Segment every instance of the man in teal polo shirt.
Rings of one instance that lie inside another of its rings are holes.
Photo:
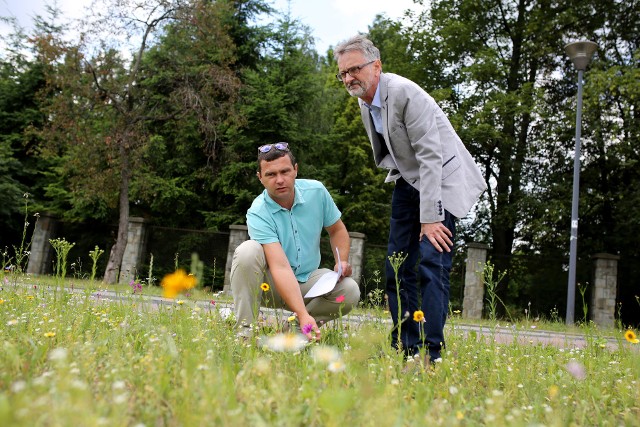
[[[329,193],[322,183],[313,180],[297,179],[298,165],[286,142],[260,146],[258,156],[258,178],[266,189],[254,201],[247,213],[247,223],[250,240],[243,242],[235,251],[231,267],[230,278],[239,335],[251,337],[257,312],[263,298],[266,305],[278,308],[285,308],[295,313],[301,329],[309,339],[320,339],[321,333],[318,326],[349,312],[358,303],[360,295],[358,284],[351,278],[352,270],[348,261],[350,246],[350,238],[339,211]],[[310,298],[303,297],[329,269],[320,269],[320,239],[323,228],[327,230],[335,258],[334,271],[342,271],[342,275],[334,288],[325,294]],[[263,283],[267,283],[276,290],[265,294],[261,288]]]

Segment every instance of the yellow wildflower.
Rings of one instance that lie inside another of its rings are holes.
[[[413,320],[417,322],[421,322],[424,321],[424,315],[423,311],[419,310],[416,310],[413,315]]]
[[[52,332],[48,332],[44,333],[44,336],[48,338],[50,338],[55,337],[56,333],[51,331]]]
[[[180,269],[175,272],[167,275],[161,280],[161,286],[163,289],[163,297],[174,299],[179,293],[192,288],[196,285],[197,280],[195,276],[186,274],[184,270]]]
[[[640,341],[632,330],[628,330],[625,334],[625,339],[629,342],[635,344],[639,343]]]
[[[264,293],[270,290],[270,285],[268,283],[264,282],[263,282],[260,287]]]

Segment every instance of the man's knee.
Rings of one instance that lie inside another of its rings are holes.
[[[232,275],[236,267],[240,266],[245,268],[254,264],[264,262],[264,252],[261,244],[253,240],[246,240],[235,249],[232,261]]]
[[[344,307],[347,311],[343,311],[343,315],[347,313],[359,303],[360,297],[360,291],[359,286],[355,280],[350,277],[345,277],[341,282],[343,290],[344,300]]]

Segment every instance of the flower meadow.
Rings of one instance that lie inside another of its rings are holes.
[[[458,327],[459,317],[451,316],[446,330],[447,346],[442,362],[433,366],[419,357],[407,360],[389,349],[389,324],[376,315],[383,313],[360,311],[360,323],[347,318],[324,325],[320,342],[309,342],[301,334],[286,332],[268,324],[256,325],[256,336],[247,340],[236,337],[233,318],[225,304],[212,299],[198,300],[181,296],[179,300],[156,298],[153,303],[136,288],[112,298],[103,297],[107,290],[91,287],[50,286],[28,275],[14,282],[5,281],[0,292],[0,426],[15,426],[399,426],[434,425],[455,426],[493,425],[502,426],[580,426],[587,425],[640,426],[640,353],[635,331],[619,331],[615,346],[604,345],[597,328],[585,328],[585,347],[560,347],[531,342],[502,342],[490,334],[467,333]],[[422,321],[424,313],[416,313],[406,321]],[[171,293],[179,286],[168,285]]]

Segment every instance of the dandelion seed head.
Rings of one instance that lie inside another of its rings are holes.
[[[116,381],[112,384],[112,389],[115,390],[122,390],[126,388],[126,384],[124,381],[120,380]]]
[[[25,381],[21,380],[14,382],[11,386],[11,391],[14,393],[18,393],[25,389],[27,384],[26,383]]]
[[[259,340],[260,345],[276,352],[295,352],[300,350],[305,347],[308,343],[307,337],[298,333],[282,333],[271,336],[265,337],[260,337]]]
[[[115,395],[113,400],[115,404],[123,404],[127,402],[128,398],[127,394],[125,393],[117,395]]]
[[[59,348],[55,348],[49,352],[48,358],[50,361],[61,362],[65,361],[67,358],[68,354],[68,350],[65,348],[57,347]]]
[[[331,372],[336,373],[344,371],[346,369],[346,365],[341,360],[337,360],[328,364],[328,365],[327,369]]]
[[[268,359],[263,357],[262,357],[255,359],[254,365],[254,369],[256,374],[260,376],[266,375],[270,373],[271,373],[271,368],[270,363]]]
[[[337,348],[333,346],[323,345],[313,346],[312,353],[312,357],[315,362],[318,363],[328,364],[335,361],[340,360],[341,356],[340,352]]]

